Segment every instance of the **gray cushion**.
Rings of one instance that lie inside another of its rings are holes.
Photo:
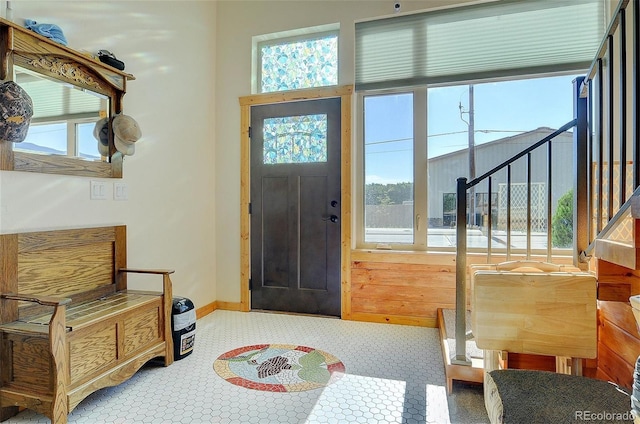
[[[630,397],[608,382],[585,377],[568,375],[545,371],[537,371],[509,369],[492,371],[488,373],[495,384],[502,409],[502,419],[496,417],[498,422],[511,423],[574,423],[579,422],[600,423],[629,423],[632,419]]]

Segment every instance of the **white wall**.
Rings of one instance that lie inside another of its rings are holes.
[[[25,17],[41,23],[55,23],[62,28],[71,48],[95,52],[100,49],[108,49],[127,64],[125,71],[134,75],[124,99],[124,112],[137,120],[144,136],[137,142],[135,155],[125,158],[123,180],[106,179],[109,195],[116,180],[128,184],[129,201],[89,200],[90,178],[0,171],[0,232],[8,232],[78,226],[124,224],[128,225],[128,265],[138,267],[174,269],[174,295],[190,297],[199,308],[216,300],[215,271],[216,267],[214,170],[215,154],[215,92],[216,2],[162,1],[11,1],[14,21],[23,25]],[[130,277],[130,287],[147,289],[160,288],[158,276],[149,279]]]
[[[129,201],[89,200],[89,178],[31,174],[16,172],[0,172],[0,231],[7,232],[38,229],[123,223],[128,225],[128,253],[130,266],[174,268],[174,294],[190,297],[200,307],[216,300],[234,302],[240,301],[240,120],[239,97],[251,94],[252,36],[334,23],[340,23],[340,84],[353,83],[354,21],[394,14],[392,1],[143,1],[11,1],[14,21],[22,23],[24,18],[60,25],[72,48],[93,52],[104,48],[114,52],[137,79],[129,82],[124,104],[125,113],[134,117],[142,127],[143,137],[137,144],[135,156],[125,158],[123,180],[129,187]],[[403,12],[428,9],[455,3],[462,0],[401,1]],[[132,283],[150,289],[155,283],[131,279]]]
[[[249,1],[218,1],[216,91],[216,160],[215,164],[216,184],[216,239],[218,256],[216,272],[218,300],[234,302],[240,301],[240,286],[248,282],[240,282],[240,113],[238,98],[251,94],[252,37],[266,34],[336,23],[340,23],[339,50],[339,84],[352,84],[354,80],[354,21],[394,14],[394,0],[370,1]],[[438,7],[448,4],[462,3],[462,0],[439,0],[401,1],[401,13]]]

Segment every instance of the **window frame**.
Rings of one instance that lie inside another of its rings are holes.
[[[356,248],[363,249],[386,249],[414,251],[419,250],[427,250],[427,230],[428,224],[427,209],[427,167],[421,165],[427,162],[427,90],[429,88],[425,85],[405,88],[359,91],[356,96],[356,120],[357,146],[355,153],[356,161],[355,186],[354,193],[356,201],[356,208],[355,219],[356,227],[355,236]],[[368,96],[375,96],[399,94],[405,94],[412,93],[413,97],[413,179],[414,194],[413,227],[413,243],[389,243],[365,242],[365,192],[364,121],[364,99]],[[424,116],[425,119],[414,119],[418,116]]]
[[[377,89],[356,91],[355,108],[356,139],[354,152],[355,164],[354,187],[353,191],[354,197],[355,249],[437,252],[446,253],[456,251],[455,247],[428,246],[429,215],[428,194],[428,90],[433,88],[475,84],[495,83],[520,80],[555,77],[564,75],[581,74],[587,70],[575,70],[571,71],[559,70],[555,72],[535,73],[522,76],[485,78],[471,81],[428,84],[395,88]],[[413,243],[389,243],[365,242],[365,193],[364,100],[366,96],[372,96],[413,93],[414,139],[413,146],[414,186],[414,226],[413,231],[414,239]],[[470,251],[483,252],[485,249],[471,247]],[[554,247],[553,252],[564,250]]]

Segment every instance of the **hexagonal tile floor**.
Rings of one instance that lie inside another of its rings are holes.
[[[446,396],[444,369],[437,329],[394,325],[357,322],[328,318],[254,312],[246,313],[218,310],[197,321],[194,352],[166,368],[151,362],[125,383],[97,391],[81,402],[69,416],[69,423],[341,423],[488,423],[484,407],[481,386],[454,383],[453,395]],[[329,385],[309,390],[294,392],[259,391],[229,383],[215,373],[212,365],[216,358],[239,347],[271,343],[309,346],[336,356],[345,365],[346,373]],[[27,410],[6,422],[12,423],[47,423],[46,417]]]

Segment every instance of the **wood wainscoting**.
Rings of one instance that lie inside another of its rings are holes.
[[[456,271],[455,252],[422,252],[375,250],[355,250],[351,251],[351,264],[350,281],[347,289],[342,291],[345,297],[342,318],[351,320],[432,327],[437,327],[437,309],[455,309],[456,295]],[[468,254],[467,265],[487,264],[487,254]],[[502,255],[493,255],[491,259],[492,263],[500,263],[508,259]],[[571,264],[571,258],[564,257],[553,260],[557,264]],[[509,260],[521,260],[526,258],[512,254]],[[531,260],[544,261],[545,258],[534,256]],[[471,304],[469,288],[467,294],[467,305]]]
[[[350,320],[437,327],[437,308],[455,308],[455,256],[451,254],[429,254],[413,252],[377,251],[368,251],[354,250],[351,254]]]

